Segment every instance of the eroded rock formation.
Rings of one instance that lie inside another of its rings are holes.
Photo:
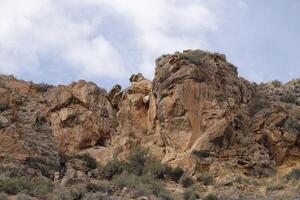
[[[278,82],[257,85],[238,76],[237,68],[228,62],[224,55],[197,50],[188,50],[183,52],[162,56],[156,60],[155,79],[151,81],[144,78],[142,74],[132,75],[130,79],[131,85],[123,91],[119,85],[114,86],[109,93],[92,83],[83,81],[76,82],[66,86],[55,86],[39,85],[17,80],[11,77],[2,76],[0,88],[1,99],[0,130],[0,151],[2,167],[17,166],[25,166],[33,159],[40,163],[40,167],[28,166],[33,169],[37,168],[37,172],[43,173],[44,164],[51,168],[50,173],[54,172],[59,163],[58,155],[72,155],[84,153],[88,153],[103,164],[114,157],[124,158],[131,149],[141,146],[149,149],[151,153],[164,162],[175,166],[179,165],[191,173],[199,170],[220,173],[233,168],[251,175],[266,175],[274,170],[279,165],[290,159],[299,160],[300,156],[300,80],[295,80],[283,85]],[[194,153],[201,152],[209,152],[210,156],[202,159],[197,158]]]

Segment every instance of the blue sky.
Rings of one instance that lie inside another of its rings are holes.
[[[155,66],[155,58],[163,54],[193,48],[197,48],[226,54],[229,61],[237,66],[240,75],[251,81],[264,82],[276,79],[286,82],[291,79],[300,77],[300,0],[150,0],[21,0],[0,0],[0,73],[13,74],[21,79],[54,84],[66,84],[80,79],[84,79],[95,82],[100,86],[109,89],[113,84],[120,83],[124,86],[128,86],[128,79],[132,73],[142,72],[147,78],[152,79]]]

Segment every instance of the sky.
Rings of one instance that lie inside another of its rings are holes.
[[[140,72],[150,79],[154,79],[155,59],[161,55],[189,49],[199,49],[226,54],[227,60],[237,66],[239,75],[253,81],[260,83],[276,79],[283,82],[300,77],[300,0],[295,0],[0,0],[0,74],[12,74],[21,79],[38,83],[61,84],[66,84],[82,79],[95,82],[100,86],[109,89],[117,82],[125,87],[129,84],[128,80],[131,74]]]

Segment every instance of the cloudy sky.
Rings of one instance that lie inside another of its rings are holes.
[[[300,0],[294,0],[0,0],[0,73],[13,74],[21,79],[54,84],[69,83],[76,80],[83,79],[93,81],[108,90],[114,83],[120,83],[125,87],[128,83],[128,79],[132,73],[142,72],[146,77],[152,79],[155,66],[154,62],[156,57],[179,50],[197,48],[226,54],[229,61],[238,66],[240,75],[252,81],[263,82],[278,79],[284,82],[290,79],[300,77]]]

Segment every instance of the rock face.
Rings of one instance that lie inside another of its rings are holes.
[[[42,175],[51,177],[54,172],[59,169],[59,157],[56,144],[52,132],[52,130],[43,112],[45,108],[43,101],[43,94],[39,92],[40,88],[36,85],[17,80],[12,77],[1,76],[0,89],[1,100],[0,127],[0,158],[1,162],[0,166],[2,170],[10,175],[23,175],[27,176]]]
[[[112,121],[113,114],[112,107],[107,98],[107,94],[105,90],[99,88],[93,83],[82,81],[66,86],[59,86],[51,89],[46,93],[47,105],[47,113],[49,117],[54,136],[58,142],[60,153],[64,153],[73,155],[82,149],[96,145],[103,145],[112,133]]]
[[[219,174],[231,169],[240,170],[246,174],[255,175],[267,175],[287,160],[300,160],[300,80],[295,80],[283,85],[277,81],[258,85],[250,82],[238,76],[237,68],[228,62],[224,55],[197,50],[188,50],[183,52],[162,56],[156,60],[155,77],[153,81],[148,80],[141,74],[132,75],[130,79],[131,85],[123,91],[119,85],[114,86],[109,93],[90,82],[79,81],[66,86],[55,86],[39,85],[17,80],[11,77],[1,76],[0,89],[0,154],[2,168],[9,168],[13,166],[24,169],[21,173],[44,173],[48,170],[51,175],[59,166],[59,155],[71,155],[87,153],[94,157],[103,164],[115,157],[124,158],[130,150],[140,146],[147,148],[158,158],[164,162],[174,166],[180,165],[192,174],[197,170],[208,171]]]

